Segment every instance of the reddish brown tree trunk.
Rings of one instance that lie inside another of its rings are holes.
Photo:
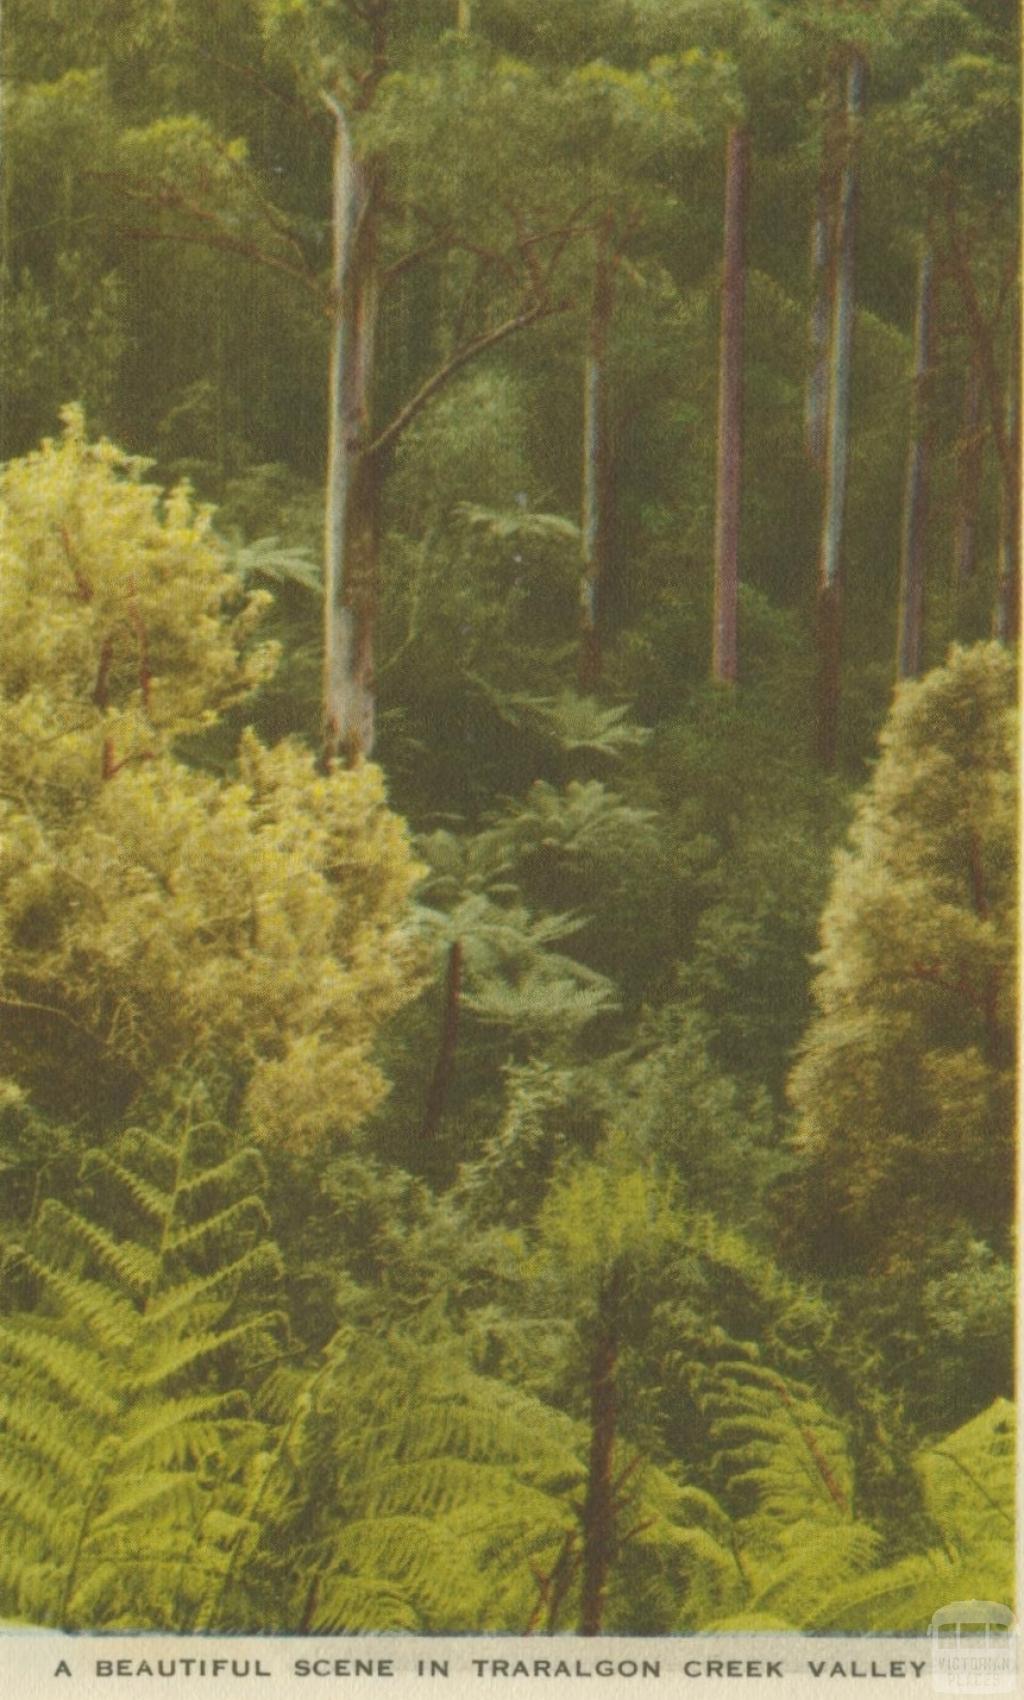
[[[954,533],[954,581],[960,590],[974,577],[977,555],[977,521],[983,466],[984,433],[981,424],[981,382],[977,357],[972,357],[965,379],[961,433],[957,449],[957,506]]]
[[[734,684],[738,673],[738,631],[739,547],[743,449],[743,328],[745,297],[745,229],[749,166],[749,137],[743,128],[730,130],[726,150],[724,246],[720,334],[716,509],[714,556],[713,675],[716,681]]]
[[[930,247],[924,247],[920,258],[915,333],[915,354],[911,432],[906,473],[901,548],[900,597],[900,626],[898,650],[898,676],[905,679],[919,676],[923,660],[925,584],[925,548],[928,498],[930,437],[928,416],[934,298],[934,261]]]

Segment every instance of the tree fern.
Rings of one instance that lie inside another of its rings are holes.
[[[538,1398],[476,1371],[466,1359],[465,1343],[443,1329],[420,1339],[392,1337],[386,1348],[364,1337],[340,1336],[325,1366],[303,1388],[287,1441],[278,1454],[262,1535],[247,1557],[247,1570],[262,1573],[264,1597],[278,1599],[282,1627],[327,1630],[525,1631],[573,1628],[578,1614],[580,1575],[580,1506],[586,1475],[583,1427]],[[721,1509],[633,1456],[623,1473],[621,1559],[611,1606],[622,1630],[642,1620],[655,1630],[674,1627],[690,1591],[718,1598],[721,1578],[733,1565]],[[292,1372],[284,1370],[268,1393],[272,1408],[293,1401],[299,1382],[281,1399]]]
[[[263,1240],[263,1207],[256,1198],[232,1196],[254,1169],[223,1160],[209,1131],[185,1120],[179,1131],[128,1144],[125,1152],[90,1154],[82,1167],[116,1226],[56,1201],[44,1203],[31,1245],[8,1245],[4,1269],[35,1302],[10,1309],[0,1324],[0,1414],[5,1438],[0,1497],[22,1558],[2,1576],[3,1609],[12,1617],[70,1627],[187,1627],[211,1581],[226,1564],[246,1467],[266,1442],[264,1425],[254,1418],[246,1385],[246,1363],[275,1351],[281,1323],[252,1297],[260,1274],[276,1278],[280,1264]],[[145,1171],[133,1146],[142,1145],[151,1167]]]
[[[301,1400],[275,1460],[274,1479],[263,1496],[263,1532],[249,1562],[263,1576],[265,1597],[277,1599],[275,1627],[312,1630],[518,1628],[525,1622],[532,1584],[528,1555],[560,1540],[573,1515],[566,1496],[583,1478],[572,1425],[531,1398],[473,1372],[451,1336],[435,1344],[393,1338],[387,1346],[343,1333],[311,1380],[295,1379],[285,1401]],[[285,1371],[267,1392],[272,1412],[291,1378]]]

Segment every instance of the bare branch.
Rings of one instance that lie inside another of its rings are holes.
[[[239,182],[242,188],[256,203],[270,229],[285,242],[296,256],[299,266],[312,274],[305,253],[297,236],[286,219],[259,187],[251,173],[243,170],[239,162],[232,157],[226,145],[218,142],[217,147],[219,153]]]
[[[478,355],[490,349],[540,319],[565,311],[565,304],[551,305],[544,302],[537,302],[529,308],[465,343],[431,375],[367,448],[368,456],[382,456],[393,448],[400,437],[435,394],[445,386],[455,374]]]
[[[132,240],[164,240],[181,241],[234,253],[272,270],[277,270],[298,281],[319,300],[323,301],[323,291],[292,233],[287,232],[287,238],[299,257],[298,263],[271,253],[257,242],[226,232],[218,211],[191,200],[178,189],[161,179],[153,186],[119,173],[95,172],[89,174],[94,180],[110,184],[128,199],[138,201],[153,209],[187,218],[204,227],[202,231],[115,226],[115,235]]]
[[[433,239],[416,249],[411,250],[380,271],[380,282],[383,287],[413,268],[432,254],[443,251],[452,244],[444,235]]]

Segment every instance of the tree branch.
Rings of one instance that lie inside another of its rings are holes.
[[[268,226],[289,248],[296,255],[297,263],[304,273],[312,275],[305,253],[298,238],[286,219],[257,185],[251,173],[244,170],[238,161],[233,158],[225,144],[217,143],[217,150],[239,183],[242,191],[254,200]]]
[[[323,293],[310,275],[284,260],[271,255],[254,244],[216,232],[194,232],[153,228],[119,226],[114,231],[118,238],[135,241],[177,241],[237,254],[269,269],[281,272],[297,281],[322,305]]]
[[[408,427],[437,392],[443,388],[454,375],[478,355],[496,346],[532,323],[565,310],[564,304],[554,305],[539,302],[467,342],[436,370],[367,447],[366,454],[373,457],[383,456],[391,450]]]

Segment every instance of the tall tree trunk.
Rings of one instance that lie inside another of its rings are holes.
[[[581,1604],[579,1634],[596,1636],[602,1632],[605,1597],[612,1558],[615,1530],[615,1492],[613,1462],[618,1416],[617,1381],[618,1351],[618,1314],[621,1279],[615,1271],[606,1283],[599,1302],[596,1335],[590,1362],[590,1443],[588,1477],[582,1516],[583,1538]]]
[[[974,576],[977,554],[977,522],[983,466],[984,433],[981,424],[981,378],[977,358],[972,356],[964,381],[963,409],[960,439],[957,448],[957,505],[954,529],[954,583],[959,590],[965,587]]]
[[[1004,481],[1001,487],[997,602],[994,623],[994,635],[1005,644],[1016,642],[1019,635],[1021,609],[1020,604],[1020,504],[1021,500],[1020,481],[1021,456],[1018,361],[1012,361],[1006,401],[1006,433],[1014,474],[1012,478]]]
[[[332,96],[324,97],[335,118],[332,212],[333,232],[324,575],[324,703],[323,766],[328,770],[339,755],[351,766],[372,752],[374,734],[374,633],[377,595],[378,501],[377,458],[369,453],[377,287],[373,197],[368,164],[355,155],[345,108]]]
[[[611,535],[611,465],[609,435],[607,352],[614,301],[614,263],[611,248],[611,219],[605,217],[596,236],[593,281],[584,368],[582,513],[581,518],[582,555],[580,585],[579,688],[584,695],[595,691],[601,672],[601,597],[609,563]]]
[[[1019,359],[1019,287],[1012,290],[1011,299],[1018,304],[1018,316],[1014,320],[1010,378],[1005,394],[1000,381],[995,334],[1002,302],[991,319],[986,314],[974,274],[969,236],[961,229],[955,181],[948,179],[944,186],[948,265],[959,290],[988,418],[1000,482],[999,584],[993,625],[996,636],[1012,642],[1017,636],[1019,622],[1020,464],[1020,429],[1016,388]],[[1007,256],[1012,269],[1019,263],[1015,249]]]
[[[727,138],[724,227],[724,250],[720,330],[716,506],[714,557],[713,678],[721,683],[736,683],[738,669],[737,621],[739,574],[739,547],[743,449],[743,328],[745,297],[745,229],[749,166],[749,138],[745,128],[732,128]]]
[[[472,0],[457,0],[457,17],[456,28],[461,33],[468,33],[471,28],[472,18]]]
[[[928,504],[930,429],[928,418],[934,298],[934,258],[929,245],[922,248],[919,266],[916,316],[911,435],[908,452],[902,528],[900,582],[900,625],[898,649],[898,677],[916,678],[921,670],[923,658],[925,536]]]
[[[818,743],[820,760],[828,771],[836,766],[840,688],[842,561],[849,436],[850,398],[854,313],[854,261],[858,176],[859,131],[863,112],[866,68],[862,55],[855,51],[847,68],[844,150],[836,225],[836,249],[830,339],[828,419],[826,437],[825,499],[819,564],[818,613],[819,683],[818,692]]]
[[[805,445],[808,456],[816,467],[824,469],[828,399],[828,362],[831,290],[830,223],[829,213],[830,205],[828,175],[824,166],[819,179],[811,236],[812,303],[809,324],[808,370],[805,397]]]

